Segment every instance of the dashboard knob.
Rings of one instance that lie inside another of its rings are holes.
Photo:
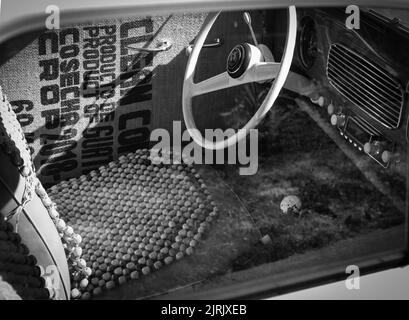
[[[331,103],[330,103],[327,108],[327,111],[329,115],[333,115],[334,114],[336,110],[335,106]]]
[[[333,114],[331,117],[331,124],[334,126],[343,126],[345,123],[345,116],[342,114]]]
[[[369,154],[371,151],[372,147],[370,142],[366,142],[368,143],[365,143],[363,148],[365,153]]]
[[[368,142],[364,144],[364,152],[374,155],[378,155],[382,153],[382,151],[384,144],[382,141],[371,141],[373,142]]]
[[[382,152],[381,158],[384,163],[388,163],[391,160],[392,156],[391,152],[386,150]]]
[[[315,104],[320,105],[318,106],[323,107],[325,103],[325,98],[322,96],[320,96],[316,99],[312,99],[311,97],[311,101]]]

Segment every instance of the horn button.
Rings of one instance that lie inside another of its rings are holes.
[[[230,52],[227,59],[227,71],[229,75],[233,78],[238,78],[244,74],[248,67],[250,62],[251,54],[251,49],[249,44],[245,43],[244,44],[240,44],[234,47]]]

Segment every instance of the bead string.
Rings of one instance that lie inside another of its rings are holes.
[[[0,274],[3,279],[12,285],[19,295],[24,299],[49,299],[52,293],[46,286],[47,282],[46,277],[41,277],[41,269],[37,264],[36,258],[32,255],[30,255],[29,249],[22,243],[20,235],[14,232],[12,224],[1,219],[0,220]]]
[[[87,265],[86,261],[81,258],[82,252],[83,251],[80,245],[82,241],[81,235],[74,232],[74,229],[63,220],[58,213],[56,204],[52,201],[43,187],[40,181],[36,177],[36,185],[35,190],[42,202],[54,224],[60,236],[66,255],[69,269],[72,277],[80,278],[80,280],[86,282],[88,278],[92,274],[92,270]]]
[[[16,215],[17,216],[15,227],[17,233],[18,227],[19,216],[26,205],[32,198],[34,187],[33,182],[34,170],[34,166],[31,159],[30,151],[23,132],[17,118],[8,101],[6,95],[3,94],[0,86],[0,99],[3,107],[0,114],[0,143],[4,150],[9,156],[13,164],[16,165],[24,178],[25,185],[21,201],[18,202],[18,206],[7,214],[6,219],[8,221]]]
[[[81,257],[82,250],[79,245],[82,240],[81,235],[74,233],[73,227],[67,226],[63,219],[59,218],[55,203],[51,201],[38,178],[36,177],[35,170],[30,151],[24,133],[12,108],[6,97],[2,92],[1,87],[0,88],[0,144],[5,152],[10,158],[13,164],[17,166],[24,179],[25,185],[22,200],[17,207],[10,212],[5,219],[8,221],[16,215],[16,221],[15,228],[17,233],[18,229],[19,216],[25,207],[32,199],[34,192],[38,195],[52,220],[58,232],[63,244],[65,251],[69,268],[74,274],[79,275],[83,278],[88,278],[91,274],[91,269],[86,267],[86,262]],[[49,288],[51,298],[57,298],[55,290],[53,288]]]

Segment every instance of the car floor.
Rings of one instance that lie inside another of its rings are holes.
[[[309,116],[294,105],[282,103],[273,117],[275,132],[262,141],[270,146],[263,149],[257,174],[250,176],[240,176],[238,166],[219,166],[203,165],[198,168],[219,209],[219,214],[196,249],[194,254],[139,279],[105,292],[98,299],[139,299],[177,296],[178,292],[190,292],[219,286],[226,278],[235,282],[241,279],[266,276],[271,271],[306,265],[335,262],[359,252],[359,257],[377,250],[394,248],[404,241],[403,229],[404,215],[402,208],[397,208],[389,198],[370,183],[359,169],[317,125]],[[279,203],[287,195],[298,195],[303,203],[299,213],[282,214]],[[390,182],[397,187],[403,185],[400,195],[405,195],[405,181],[394,175],[389,175]],[[270,235],[271,243],[265,245],[259,240],[266,235]],[[374,170],[380,170],[375,163]]]

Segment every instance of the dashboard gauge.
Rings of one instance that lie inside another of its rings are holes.
[[[301,24],[300,41],[299,43],[300,47],[299,49],[301,61],[304,67],[308,69],[312,67],[317,57],[317,37],[316,32],[315,23],[313,19],[309,17],[302,18]]]

